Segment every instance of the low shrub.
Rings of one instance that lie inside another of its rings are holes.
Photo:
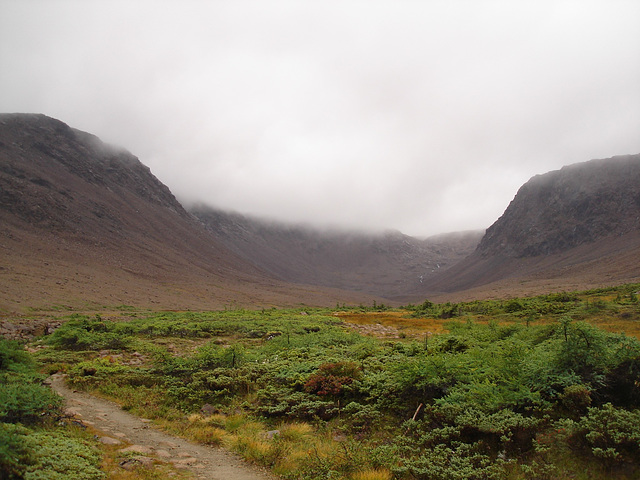
[[[640,458],[640,410],[630,411],[621,408],[617,408],[608,403],[599,408],[589,408],[588,413],[577,422],[575,428],[575,435],[584,440],[590,449],[592,454],[596,457],[616,462],[632,462]]]
[[[30,451],[29,462],[24,468],[23,476],[24,480],[73,480],[77,479],[90,480],[100,480],[106,477],[100,469],[101,454],[97,448],[85,440],[69,437],[67,432],[53,431],[33,431],[28,433],[25,442],[27,447]]]
[[[0,384],[0,422],[13,423],[33,424],[41,421],[45,417],[49,417],[57,414],[62,404],[62,398],[43,385],[32,383],[25,383],[34,380],[23,377],[17,381],[15,380],[9,383]]]

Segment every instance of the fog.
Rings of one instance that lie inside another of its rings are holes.
[[[112,1],[0,0],[0,111],[43,113],[132,151],[183,203],[200,202],[254,216],[325,226],[378,230],[393,229],[419,236],[488,227],[501,215],[521,185],[532,176],[578,162],[640,151],[640,1],[321,1]]]

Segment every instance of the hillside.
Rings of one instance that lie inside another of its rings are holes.
[[[213,238],[194,217],[187,213],[169,190],[134,156],[125,150],[104,144],[95,136],[76,130],[57,120],[41,115],[19,114],[1,114],[0,119],[0,240],[0,311],[22,310],[26,307],[56,308],[126,304],[159,308],[220,308],[233,305],[292,305],[302,303],[335,305],[336,301],[371,302],[371,297],[315,287],[293,286],[278,280],[239,257]]]
[[[627,155],[570,165],[559,170],[534,177],[522,186],[504,213],[488,230],[474,253],[442,275],[427,281],[420,292],[424,295],[463,298],[478,296],[496,296],[529,294],[556,289],[581,289],[627,282],[637,282],[640,278],[640,155]]]
[[[97,308],[133,305],[158,309],[201,309],[240,306],[334,305],[340,303],[405,302],[514,296],[640,281],[640,155],[630,155],[572,165],[531,179],[523,185],[502,216],[482,235],[476,231],[418,239],[394,232],[376,234],[327,230],[268,222],[200,206],[186,211],[170,191],[134,155],[44,115],[2,114],[0,118],[0,303],[0,313],[36,309]]]
[[[378,234],[320,229],[260,220],[203,206],[197,206],[189,209],[219,241],[231,250],[260,268],[285,281],[339,288],[390,298],[401,296],[408,290],[415,290],[425,280],[438,271],[443,271],[473,252],[483,233],[474,231],[442,235],[421,240],[393,231]]]
[[[640,155],[626,155],[603,160],[598,160],[567,166],[558,171],[536,176],[520,188],[516,196],[504,213],[487,231],[479,246],[479,253],[484,256],[500,254],[510,257],[530,257],[564,252],[579,245],[592,243],[605,237],[620,236],[640,230]]]

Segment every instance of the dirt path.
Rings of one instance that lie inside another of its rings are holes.
[[[51,387],[64,398],[68,413],[102,433],[101,442],[109,444],[116,444],[121,441],[124,451],[136,452],[143,456],[150,455],[167,462],[173,463],[176,467],[190,469],[198,479],[221,480],[275,480],[275,477],[243,462],[240,458],[222,449],[200,445],[162,432],[152,427],[149,422],[124,411],[115,403],[83,393],[71,390],[65,384],[63,375],[57,374],[50,377]]]

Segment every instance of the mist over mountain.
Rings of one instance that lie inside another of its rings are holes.
[[[2,151],[2,161],[0,165],[3,187],[0,193],[4,213],[10,213],[31,225],[47,228],[67,234],[76,233],[93,236],[105,228],[114,235],[122,235],[128,219],[123,213],[127,211],[125,205],[150,204],[170,211],[183,218],[187,218],[188,214],[166,186],[159,181],[136,157],[124,150],[103,143],[95,136],[72,128],[61,122],[42,115],[32,114],[2,114],[0,118],[0,147]]]
[[[450,300],[512,296],[640,281],[640,155],[630,155],[576,164],[535,177],[523,185],[504,213],[485,233],[474,231],[417,239],[393,230],[378,234],[322,229],[262,220],[203,206],[184,208],[170,191],[134,154],[105,144],[96,137],[41,114],[1,114],[0,127],[0,312],[15,311],[24,307],[59,308],[124,304],[170,309],[308,305],[367,304],[374,302],[413,302],[425,299]]]
[[[557,171],[535,176],[522,186],[501,217],[487,230],[476,251],[444,274],[431,279],[423,287],[422,292],[432,294],[470,290],[469,295],[483,295],[511,291],[513,295],[525,292],[531,293],[556,289],[587,288],[626,282],[640,281],[640,153],[590,161],[567,166]]]
[[[76,130],[57,120],[41,115],[19,114],[1,114],[0,119],[0,240],[0,311],[18,309],[23,305],[36,306],[69,305],[141,305],[159,308],[220,308],[231,305],[292,305],[303,303],[335,305],[336,301],[369,302],[372,297],[316,287],[296,286],[280,281],[233,253],[208,233],[196,219],[186,212],[170,191],[134,156],[127,151],[104,144],[95,136]]]
[[[484,232],[474,231],[440,235],[421,240],[393,230],[376,234],[342,230],[330,230],[279,222],[271,222],[201,205],[189,208],[190,212],[200,219],[213,236],[238,255],[277,277],[290,282],[327,286],[366,293],[392,299],[415,289],[425,280],[436,272],[445,270],[474,251]]]

